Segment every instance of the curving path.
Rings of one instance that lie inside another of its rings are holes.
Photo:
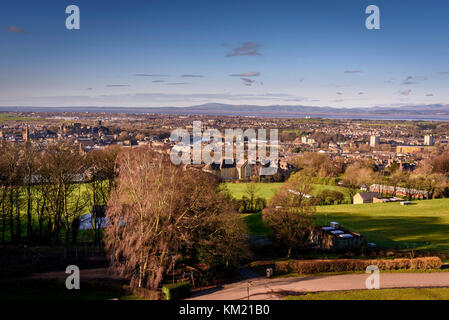
[[[248,281],[250,281],[249,292],[250,300],[272,300],[283,299],[286,295],[304,292],[333,291],[344,290],[353,290],[366,289],[365,282],[369,274],[347,274],[343,275],[321,276],[314,276],[283,278],[268,279],[261,277],[241,281],[216,288],[202,291],[196,293],[192,296],[191,300],[244,300],[248,299]],[[449,272],[436,272],[432,273],[380,273],[380,289],[423,287],[449,287]]]

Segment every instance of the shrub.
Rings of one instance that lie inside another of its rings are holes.
[[[316,201],[318,205],[324,205],[341,204],[345,199],[344,194],[338,191],[331,190],[327,189],[323,189],[320,193],[315,196],[315,201]]]
[[[189,282],[179,282],[177,283],[165,285],[162,288],[162,293],[165,299],[168,300],[177,300],[190,297],[190,292],[191,286]]]
[[[441,258],[437,257],[422,257],[424,258],[420,258],[410,259],[410,269],[437,269],[441,268],[442,264]]]
[[[129,294],[136,296],[140,298],[151,300],[161,300],[161,294],[159,291],[143,288],[135,287],[125,286],[123,287],[126,293]]]
[[[441,268],[442,262],[439,257],[422,257],[424,258],[404,259],[378,260],[341,259],[329,260],[291,260],[274,262],[275,270],[275,274],[296,273],[308,274],[334,272],[357,271],[364,271],[370,265],[376,265],[381,270],[419,269],[437,269]]]
[[[246,196],[242,196],[242,199],[237,201],[238,205],[238,211],[241,213],[253,213],[260,212],[266,207],[267,203],[265,198],[258,197],[254,199],[254,203],[251,203],[251,200]]]

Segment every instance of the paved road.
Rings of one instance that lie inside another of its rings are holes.
[[[369,274],[348,274],[350,275],[318,276],[283,278],[268,279],[260,277],[251,279],[251,283],[249,289],[250,300],[272,300],[283,299],[286,295],[304,292],[330,291],[347,290],[366,289],[365,282]],[[434,273],[380,273],[380,289],[397,288],[422,287],[449,287],[449,272],[438,272]],[[196,300],[244,300],[248,299],[248,280],[244,280],[238,282],[207,290],[195,293],[191,299]]]

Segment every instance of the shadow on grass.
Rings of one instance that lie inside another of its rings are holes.
[[[379,247],[401,249],[413,248],[434,251],[449,251],[449,224],[445,224],[440,217],[386,216],[364,215],[342,212],[332,212],[328,214],[327,220],[329,221],[329,215],[334,220],[338,221],[341,225],[353,231],[360,233],[366,237],[369,242],[375,242]],[[317,224],[323,224],[324,217],[324,213],[320,213],[317,217]]]
[[[66,288],[64,280],[57,280],[51,279],[39,280],[34,279],[32,280],[10,280],[0,281],[0,300],[88,300],[107,300],[130,296],[129,293],[124,289],[122,281],[108,280],[97,280],[81,281],[79,290],[74,289],[70,290]]]

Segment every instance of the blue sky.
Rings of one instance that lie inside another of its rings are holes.
[[[449,20],[447,16],[449,2],[442,0],[419,1],[413,0],[306,0],[275,1],[253,0],[178,0],[105,1],[101,0],[55,1],[16,0],[2,3],[0,13],[0,106],[128,106],[137,107],[186,106],[212,102],[267,105],[271,104],[349,107],[388,106],[415,104],[449,104]],[[78,5],[81,12],[81,30],[65,29],[65,7],[72,4]],[[372,3],[381,10],[381,30],[365,29],[365,8]]]

